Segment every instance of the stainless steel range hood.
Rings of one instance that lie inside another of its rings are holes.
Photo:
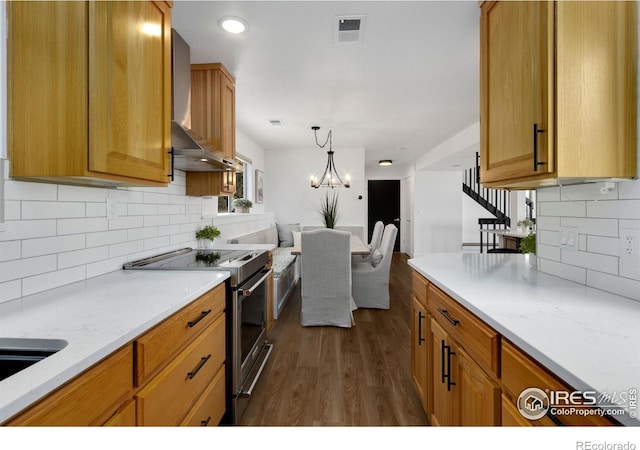
[[[190,47],[176,31],[172,28],[172,101],[173,105],[172,116],[172,146],[174,153],[174,168],[180,170],[191,172],[229,171],[240,172],[244,169],[241,164],[234,160],[230,160],[220,151],[212,147],[208,141],[191,130],[190,98],[190,82],[191,78],[190,57]]]

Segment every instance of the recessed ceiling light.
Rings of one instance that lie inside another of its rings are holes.
[[[235,34],[239,34],[243,33],[248,30],[248,26],[246,22],[242,19],[235,17],[225,17],[219,20],[219,24],[224,30],[230,33]]]
[[[393,164],[392,160],[388,159],[384,159],[386,160],[380,160],[378,164],[380,165],[378,166],[391,166]]]

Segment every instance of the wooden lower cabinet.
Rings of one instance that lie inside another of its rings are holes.
[[[225,412],[225,367],[223,366],[218,372],[208,387],[203,393],[200,398],[182,422],[180,426],[215,426],[220,422]]]
[[[109,356],[54,392],[38,403],[5,424],[12,426],[78,426],[101,425],[107,422],[119,412],[122,405],[130,401],[132,389],[132,345],[128,344]]]
[[[137,426],[218,425],[226,411],[226,341],[225,288],[224,283],[206,293],[133,341],[127,344],[29,408],[1,425],[13,426]]]
[[[130,399],[121,406],[114,416],[113,416],[103,425],[106,426],[114,427],[119,426],[127,426],[127,427],[136,425],[136,403],[134,399]]]
[[[137,424],[143,426],[178,426],[224,364],[225,356],[225,315],[221,316],[190,344],[154,378],[136,394],[137,406]]]
[[[457,370],[456,387],[458,394],[457,404],[459,408],[458,420],[460,425],[469,426],[492,426],[500,424],[500,399],[501,387],[482,371],[462,349],[458,348],[454,357]]]
[[[428,340],[431,352],[433,361],[431,368],[431,377],[433,381],[433,394],[432,392],[433,404],[430,419],[431,424],[435,426],[450,426],[459,424],[457,401],[457,391],[454,384],[457,377],[456,365],[452,363],[451,359],[456,353],[449,336],[443,328],[433,319],[431,319],[429,336]]]

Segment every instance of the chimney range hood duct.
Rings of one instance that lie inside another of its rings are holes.
[[[224,171],[242,172],[243,168],[237,161],[228,159],[221,151],[214,149],[208,141],[191,130],[190,98],[190,82],[191,78],[190,59],[190,47],[176,31],[172,28],[172,101],[173,105],[172,116],[172,146],[174,154],[174,168],[180,170],[191,172],[201,172]]]

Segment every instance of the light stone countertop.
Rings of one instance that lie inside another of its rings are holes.
[[[594,390],[600,393],[614,394],[640,388],[640,302],[595,289],[536,271],[528,262],[528,255],[501,254],[443,253],[409,259],[409,265],[555,374],[577,390]],[[627,409],[627,414],[616,418],[626,425],[640,426],[639,418],[630,416],[640,411],[640,403],[636,409]]]
[[[28,338],[61,339],[68,341],[67,346],[53,355],[0,382],[0,424],[46,395],[197,298],[229,278],[229,273],[221,271],[118,271],[0,304],[0,338]]]

